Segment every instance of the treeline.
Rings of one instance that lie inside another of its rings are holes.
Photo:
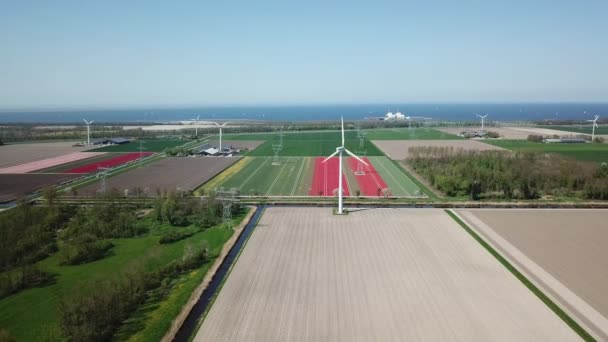
[[[446,147],[411,147],[409,151],[408,163],[435,187],[449,196],[469,196],[475,200],[483,198],[536,199],[546,195],[566,197],[571,196],[587,199],[608,200],[608,166],[604,164],[600,165],[590,162],[581,162],[554,154],[535,152],[485,151],[467,151]]]
[[[123,322],[141,305],[146,301],[151,291],[164,287],[168,290],[169,280],[201,266],[209,260],[209,244],[204,240],[202,245],[197,247],[187,246],[181,259],[173,262],[155,271],[146,272],[140,267],[121,274],[116,278],[96,284],[82,295],[62,302],[60,306],[60,324],[64,337],[69,341],[107,341],[111,339]],[[169,291],[156,291],[162,294]]]
[[[223,214],[223,204],[216,198],[215,194],[210,194],[204,198],[196,198],[187,196],[182,192],[171,191],[162,193],[155,201],[153,207],[153,214],[156,220],[160,222],[166,222],[173,226],[182,227],[192,224],[201,229],[205,229],[218,224],[222,222]],[[230,210],[233,215],[237,214],[242,211],[242,206],[238,203],[233,203]]]
[[[53,187],[44,191],[44,195],[47,200],[47,206],[34,206],[24,201],[19,202],[16,208],[0,214],[0,298],[4,297],[30,287],[42,285],[52,280],[52,275],[37,268],[35,263],[58,252],[62,264],[69,265],[85,263],[103,258],[114,245],[106,239],[121,237],[132,237],[145,233],[147,228],[137,221],[133,213],[136,207],[123,204],[119,201],[113,201],[113,197],[107,197],[108,202],[87,207],[80,207],[61,205],[54,203],[57,194]]]

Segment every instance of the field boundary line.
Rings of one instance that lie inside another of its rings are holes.
[[[303,172],[304,166],[306,163],[306,157],[302,158],[301,159],[301,163],[299,171],[294,183],[292,187],[292,191],[291,191],[290,195],[293,196],[298,185],[300,181],[301,176]]]
[[[471,227],[495,249],[501,253],[504,257],[521,270],[523,274],[548,295],[548,297],[565,309],[571,316],[575,317],[586,330],[593,332],[596,337],[601,340],[608,340],[608,319],[562,283],[507,240],[503,238],[474,214],[473,212],[467,211],[456,214]]]
[[[192,294],[189,299],[180,312],[174,319],[170,327],[161,340],[163,342],[169,342],[173,341],[177,333],[200,298],[207,287],[208,287],[216,273],[234,245],[257,210],[259,210],[254,206],[249,208],[250,210],[235,229],[233,234],[225,244],[222,247],[218,256],[205,274],[202,281]]]
[[[266,193],[266,196],[269,196],[272,189],[275,185],[282,174],[286,167],[286,165],[282,163],[280,166],[281,166],[281,168],[279,172],[271,184]],[[287,161],[291,158],[289,157],[283,157],[287,159]]]
[[[249,240],[255,231],[266,210],[265,206],[258,207],[254,205],[255,211],[261,211],[257,219],[253,224],[252,230],[249,235],[244,242],[235,258],[230,267],[226,273],[222,281],[217,288],[213,296],[209,302],[205,311],[200,318],[194,333],[193,336],[190,336],[190,341],[193,341],[201,327],[203,323],[216,301],[225,283],[228,279],[231,274],[241,255],[245,249],[247,245]]]
[[[239,188],[244,188],[244,185],[248,183],[259,171],[270,159],[271,158],[265,158],[264,162],[253,172],[247,177],[243,183],[241,183]]]
[[[410,196],[414,194],[410,194],[409,191],[407,191],[395,177],[386,167],[384,164],[384,160],[378,160],[378,161],[381,166],[392,179],[393,179],[400,189],[404,190],[405,193],[410,195]]]
[[[527,278],[504,257],[499,253],[470,227],[468,226],[460,216],[451,209],[446,209],[445,212],[449,216],[475,240],[501,264],[539,299],[572,329],[577,334],[585,341],[596,341],[594,337],[590,334],[542,291]]]

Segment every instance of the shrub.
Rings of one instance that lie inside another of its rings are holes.
[[[182,232],[175,230],[171,230],[170,232],[166,233],[162,236],[161,237],[159,241],[160,244],[167,244],[179,241],[187,238],[193,235],[193,233],[189,232]]]
[[[36,265],[28,265],[17,269],[11,272],[7,272],[0,277],[0,299],[28,288],[45,285],[53,279],[53,277],[50,273],[40,270]]]

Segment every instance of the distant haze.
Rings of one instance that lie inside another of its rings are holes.
[[[372,2],[330,1],[244,1],[240,3],[216,1],[145,2],[144,1],[13,1],[0,4],[0,109],[103,108],[201,106],[231,105],[374,104],[457,102],[608,102],[608,19],[608,1],[435,1],[376,1]]]

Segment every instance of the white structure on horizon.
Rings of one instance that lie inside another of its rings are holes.
[[[595,118],[592,120],[586,120],[587,122],[591,122],[592,124],[592,140],[590,141],[594,142],[595,132],[595,128],[598,128],[597,120],[599,119],[599,115],[595,115]]]
[[[90,121],[90,122],[85,119],[83,119],[87,128],[87,145],[91,145],[90,136],[90,126],[94,121],[95,120]]]

